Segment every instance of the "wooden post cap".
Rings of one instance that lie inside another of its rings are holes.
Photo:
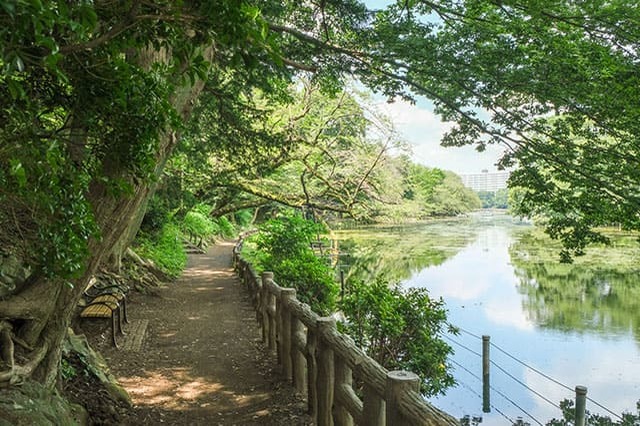
[[[401,382],[408,383],[415,382],[420,383],[420,379],[418,375],[412,372],[400,370],[396,370],[388,372],[387,376],[389,380],[396,382]]]

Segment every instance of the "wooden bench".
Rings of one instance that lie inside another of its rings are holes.
[[[116,333],[116,324],[120,334],[125,335],[123,327],[123,321],[128,324],[126,296],[127,286],[111,284],[104,286],[100,286],[96,284],[96,280],[91,280],[84,293],[87,304],[80,312],[80,318],[111,318],[111,334],[113,345],[118,348]]]
[[[103,295],[109,295],[114,297],[122,308],[122,311],[124,323],[129,324],[127,313],[127,299],[126,295],[129,289],[126,285],[120,285],[112,284],[104,286],[95,285],[92,281],[84,292],[85,299],[90,302]]]

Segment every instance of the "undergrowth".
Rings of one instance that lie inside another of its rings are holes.
[[[138,237],[136,251],[141,256],[150,259],[165,273],[174,278],[179,276],[184,269],[187,259],[185,251],[182,244],[182,235],[178,226],[172,223],[166,223],[156,235],[143,234]]]

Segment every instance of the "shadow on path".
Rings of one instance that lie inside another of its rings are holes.
[[[149,324],[146,337],[140,352],[117,351],[111,348],[103,351],[115,375],[131,396],[135,405],[127,420],[127,424],[223,425],[302,425],[311,424],[304,412],[306,407],[276,372],[275,357],[264,353],[254,312],[242,287],[231,267],[232,243],[224,242],[210,248],[207,254],[190,255],[187,269],[179,280],[160,289],[157,296],[132,295],[130,305],[131,318],[148,318]]]

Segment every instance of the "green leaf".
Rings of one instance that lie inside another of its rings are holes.
[[[19,160],[15,159],[10,159],[10,172],[12,176],[16,179],[20,187],[25,187],[27,182],[26,176],[26,172],[22,164]]]
[[[8,79],[7,82],[7,86],[10,94],[13,100],[24,98],[25,96],[26,95],[22,84],[14,79]]]
[[[0,1],[0,5],[11,18],[15,18],[15,3],[11,1]]]
[[[23,72],[25,68],[24,62],[20,56],[16,55],[13,62],[14,67],[20,72]]]

